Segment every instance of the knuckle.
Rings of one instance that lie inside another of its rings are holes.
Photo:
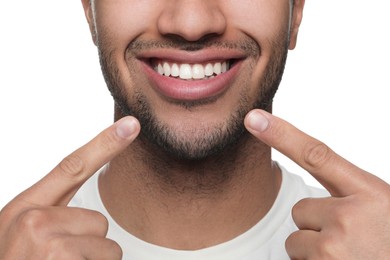
[[[94,211],[92,214],[94,214],[93,218],[97,225],[98,233],[99,233],[105,236],[107,234],[108,230],[108,228],[109,224],[107,219],[102,213]]]
[[[296,259],[297,252],[299,254],[297,251],[298,245],[301,245],[302,237],[301,232],[299,231],[295,231],[289,235],[285,241],[285,249],[287,253],[290,257],[292,259]]]
[[[107,226],[108,228],[108,221],[106,217],[107,216],[104,216],[101,212],[95,211],[93,211],[93,214],[95,214],[95,217],[98,222],[99,223],[101,224],[99,225]]]
[[[296,220],[298,218],[302,211],[304,207],[304,205],[305,199],[302,199],[296,203],[292,208],[291,212],[293,220]]]
[[[338,255],[337,249],[338,247],[337,242],[334,237],[335,236],[325,236],[327,237],[323,237],[319,242],[317,246],[317,253],[318,259],[338,259]]]
[[[331,213],[333,213],[333,218],[335,223],[335,227],[337,227],[337,229],[340,235],[347,234],[348,234],[349,230],[353,229],[354,224],[353,223],[354,218],[351,218],[351,216],[355,215],[354,213],[347,208],[342,208],[344,209],[339,208],[338,210],[335,210]]]
[[[75,153],[73,153],[62,160],[59,165],[59,168],[64,175],[72,177],[80,175],[81,172],[83,172],[85,165],[84,161]]]
[[[39,209],[29,209],[31,210],[27,210],[21,214],[18,218],[18,225],[21,230],[22,231],[29,232],[32,234],[36,235],[40,233],[45,228],[47,221],[47,216],[44,211],[43,211]]]
[[[123,256],[123,252],[121,248],[117,242],[108,239],[107,242],[107,252],[110,252],[110,259],[122,259]]]
[[[323,143],[319,141],[315,141],[313,142],[308,142],[305,146],[303,150],[303,160],[307,165],[313,169],[320,169],[324,164],[330,160],[332,154],[331,150],[328,146]]]
[[[292,253],[291,252],[294,247],[294,243],[295,245],[294,241],[296,238],[298,234],[298,231],[294,231],[296,232],[291,233],[287,238],[285,241],[285,248],[288,253]]]
[[[71,254],[69,253],[74,251],[70,246],[67,240],[60,237],[54,237],[49,240],[48,240],[46,244],[44,253],[45,257],[45,259],[74,259],[74,256],[69,255]]]

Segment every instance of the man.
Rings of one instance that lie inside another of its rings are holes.
[[[82,0],[94,43],[98,46],[103,74],[115,101],[115,124],[66,158],[43,179],[11,201],[2,211],[0,217],[0,259],[121,259],[159,259],[312,259],[386,259],[389,255],[389,237],[390,191],[388,184],[346,161],[320,142],[306,135],[286,122],[271,115],[273,97],[281,78],[288,49],[294,49],[305,1],[269,0],[252,1],[248,5],[238,1],[204,1],[200,0],[176,1],[138,1]],[[304,185],[301,180],[271,160],[270,147],[274,147],[291,158],[318,179],[330,193],[331,197],[322,191]]]

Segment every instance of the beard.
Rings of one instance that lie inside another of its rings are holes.
[[[186,135],[182,135],[175,129],[164,123],[156,116],[148,99],[143,93],[140,87],[133,84],[131,97],[125,87],[129,88],[129,83],[126,84],[109,48],[105,48],[104,40],[98,45],[101,68],[107,85],[114,99],[116,108],[120,110],[121,115],[131,115],[137,118],[141,125],[141,133],[139,138],[144,143],[176,159],[194,161],[201,160],[220,153],[232,147],[247,133],[243,123],[246,115],[250,110],[257,108],[270,110],[273,98],[281,81],[288,53],[288,37],[283,32],[273,44],[273,51],[256,91],[256,99],[251,101],[252,97],[247,96],[250,91],[250,75],[246,75],[237,106],[224,122],[212,125],[204,125],[200,122],[201,127],[194,129],[189,127],[185,129]],[[126,51],[126,56],[132,57],[131,53],[151,48],[175,48],[188,51],[194,51],[211,46],[225,48],[239,48],[255,61],[259,57],[261,52],[260,48],[254,40],[248,39],[234,43],[219,42],[207,39],[196,42],[189,42],[175,38],[164,41],[146,41],[136,40],[130,43]],[[177,106],[190,110],[214,102],[214,98],[209,100],[175,102]],[[130,77],[136,77],[136,72],[129,68]]]

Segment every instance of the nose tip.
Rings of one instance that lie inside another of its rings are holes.
[[[222,34],[226,28],[226,19],[216,3],[212,0],[191,0],[181,1],[171,1],[172,5],[167,5],[158,20],[158,30],[163,35],[176,35],[188,41],[197,41],[208,37]]]

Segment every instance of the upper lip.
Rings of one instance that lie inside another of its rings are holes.
[[[209,62],[235,60],[240,59],[244,59],[246,55],[242,51],[238,50],[227,49],[215,48],[208,48],[203,50],[193,51],[186,51],[174,49],[155,49],[141,52],[137,54],[137,58],[143,60],[158,60],[174,62],[178,63],[199,64],[203,64]]]

